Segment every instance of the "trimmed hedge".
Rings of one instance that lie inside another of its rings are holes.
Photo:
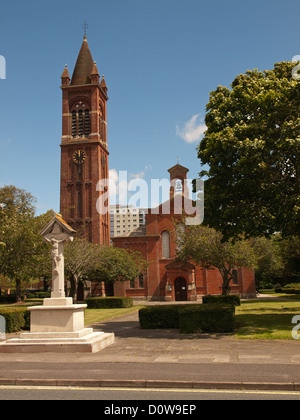
[[[239,306],[241,305],[240,296],[238,295],[207,295],[202,297],[203,304],[221,304],[228,305]]]
[[[118,308],[129,308],[133,306],[133,298],[129,297],[94,297],[92,298],[87,298],[86,300],[87,308],[90,309],[99,309]]]
[[[298,289],[286,288],[285,290],[283,287],[282,291],[283,293],[288,294],[300,294],[300,290]]]
[[[36,292],[32,293],[28,293],[26,297],[28,298],[26,299],[36,299],[34,298],[40,299],[49,298],[51,297],[51,293],[49,292]]]
[[[6,294],[2,295],[0,295],[0,304],[3,303],[3,304],[7,303],[8,304],[12,303],[16,303],[17,299],[17,296],[13,294],[8,295]],[[24,301],[24,296],[21,296],[21,300]]]
[[[235,308],[233,305],[203,304],[202,306],[196,307],[186,307],[179,311],[179,327],[181,333],[226,333],[233,332],[235,327]]]
[[[139,310],[139,315],[140,327],[143,329],[158,329],[179,328],[179,310],[184,306],[189,306],[187,305],[157,305],[153,306],[150,306]]]
[[[26,329],[30,329],[30,311],[26,309],[0,309],[0,316],[4,317],[6,321],[6,333],[13,333]]]
[[[231,332],[234,330],[235,322],[235,307],[232,305],[205,304],[193,305],[160,305],[139,309],[139,316],[140,328],[145,329],[170,329],[174,328],[179,329],[183,333],[189,333],[208,332],[206,333]]]

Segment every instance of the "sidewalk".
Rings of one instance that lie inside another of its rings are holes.
[[[95,331],[114,332],[116,337],[115,343],[97,353],[57,354],[50,353],[32,354],[0,354],[0,385],[10,384],[19,385],[54,385],[111,387],[206,388],[294,390],[300,391],[300,343],[296,341],[270,341],[237,339],[233,336],[219,334],[198,336],[181,334],[176,330],[143,330],[139,329],[138,314],[134,313],[92,326]]]

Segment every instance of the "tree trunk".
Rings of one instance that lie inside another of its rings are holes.
[[[71,297],[73,298],[73,302],[76,303],[77,299],[77,292],[78,282],[78,278],[75,274],[71,275],[69,279],[70,283],[70,288],[69,297]]]
[[[16,302],[19,303],[20,303],[22,299],[21,298],[21,281],[20,279],[16,279]]]
[[[225,269],[224,270],[220,270],[220,272],[222,276],[223,281],[222,288],[222,295],[229,295],[230,291],[230,286],[229,284],[232,278],[231,272],[229,270]]]

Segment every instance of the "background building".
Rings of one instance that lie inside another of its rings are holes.
[[[137,229],[141,226],[145,224],[145,212],[143,209],[137,208],[131,205],[110,205],[110,236],[112,237],[123,236]]]

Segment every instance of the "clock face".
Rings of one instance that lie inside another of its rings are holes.
[[[78,150],[74,152],[73,157],[73,161],[74,163],[79,165],[83,163],[86,159],[86,152],[81,150]]]

